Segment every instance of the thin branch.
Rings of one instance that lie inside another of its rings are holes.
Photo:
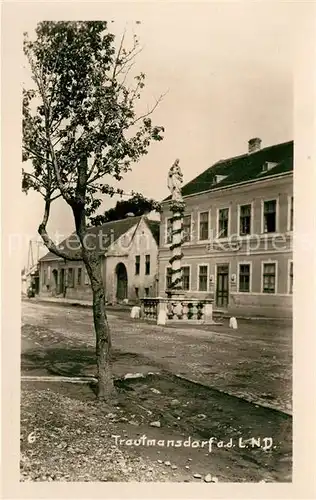
[[[136,52],[136,47],[133,49],[132,49],[126,57],[126,58],[122,60],[121,68],[116,74],[117,77],[124,69],[129,62],[137,57],[143,50],[143,49],[141,46]]]
[[[50,201],[52,202],[61,197],[62,197],[62,195],[60,192],[59,194],[51,198]]]
[[[49,101],[49,105],[50,107],[53,99],[55,87],[58,80],[58,77],[59,76],[55,75],[55,79],[51,90],[51,95]],[[55,60],[54,67],[51,74],[53,75],[53,72],[56,70],[57,64],[60,58],[60,50],[58,50],[56,59]],[[50,124],[51,126],[53,122],[53,116]],[[49,81],[49,84],[52,78],[52,75],[51,78]]]
[[[140,116],[135,120],[131,123],[129,124],[129,128],[130,127],[136,124],[137,122],[153,113],[154,111],[168,92],[167,90],[165,93],[160,95],[160,96],[151,110],[150,109],[147,113]],[[95,164],[96,160],[95,160],[92,165],[91,169],[88,173],[88,177],[89,183],[90,184],[102,177],[103,173],[102,175],[98,174],[93,178],[89,180],[90,177],[95,167]],[[112,147],[119,143],[119,134],[116,142]],[[122,132],[124,128],[121,128],[120,132]]]
[[[52,130],[51,131],[51,135],[53,136],[60,125],[61,123],[65,118],[62,116],[56,123],[56,124]],[[53,121],[53,119],[51,124],[52,126]]]
[[[125,84],[127,77],[129,74],[131,70],[134,66],[136,63],[134,62],[130,64],[126,70],[125,74],[124,72],[124,77],[120,84],[118,88],[118,91],[120,91],[123,87]]]
[[[130,123],[130,126],[132,126],[144,118],[145,118],[154,112],[154,111],[157,107],[168,92],[167,90],[165,93],[160,95],[160,96],[151,110],[144,114],[139,116],[137,119]]]
[[[64,140],[64,137],[60,136],[58,140],[57,141],[53,143],[53,147],[55,148],[60,142],[63,138]]]
[[[27,172],[23,171],[23,175],[31,178],[34,179],[34,184],[32,185],[33,189],[39,193],[45,200],[46,196],[46,193],[42,191],[41,190],[39,186],[42,186],[46,191],[47,189],[47,185],[45,185],[45,183],[41,181],[34,175]]]
[[[48,160],[45,157],[39,154],[35,151],[24,145],[23,146],[23,147],[25,150],[26,151],[30,154],[37,158],[42,160],[46,162]],[[48,159],[49,163],[51,163],[50,160],[49,161]]]
[[[118,66],[118,62],[121,52],[123,48],[124,38],[125,40],[126,29],[125,29],[123,34],[121,38],[120,44],[117,55],[114,65],[112,77],[112,81],[114,81],[116,76],[116,71]]]
[[[49,111],[50,107],[49,106],[46,98],[45,89],[31,57],[29,59],[33,75],[33,78],[36,83],[40,93],[44,106],[45,116],[45,120],[46,138],[48,145],[53,167],[57,182],[58,187],[61,193],[64,198],[68,203],[71,199],[67,192],[63,183],[61,177],[55,153],[52,143],[50,135],[49,126]]]
[[[87,181],[87,185],[92,185],[92,183],[101,178],[106,174],[103,171],[101,174],[99,173],[95,175],[96,176],[91,179],[88,179]],[[121,163],[120,165],[119,163],[119,166],[123,166],[124,164],[125,163]]]

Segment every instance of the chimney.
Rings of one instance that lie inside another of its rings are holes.
[[[261,148],[261,142],[262,142],[260,138],[253,138],[248,141],[248,153],[250,154],[259,151]]]

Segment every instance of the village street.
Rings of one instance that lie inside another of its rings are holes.
[[[280,322],[240,321],[238,331],[229,330],[226,319],[223,325],[191,327],[162,327],[139,320],[131,320],[128,311],[110,310],[108,317],[113,339],[113,369],[118,391],[117,403],[105,402],[105,406],[96,401],[91,385],[60,382],[55,375],[73,377],[96,374],[92,309],[26,300],[22,304],[21,372],[22,376],[21,407],[21,480],[50,481],[190,481],[210,481],[214,476],[221,482],[291,481],[291,417],[285,413],[291,413],[291,328]],[[217,448],[216,452],[199,447],[124,446],[113,441],[114,436],[135,439],[147,436],[156,443],[189,439],[213,439],[232,444],[233,448]],[[121,377],[129,373],[144,373],[146,378],[123,381]],[[260,446],[239,445],[239,439],[258,442]],[[263,436],[270,440],[271,448],[261,449]]]
[[[186,327],[163,327],[137,320],[131,320],[127,312],[110,311],[108,317],[111,330],[114,353],[114,374],[120,376],[128,372],[141,372],[165,370],[205,384],[213,388],[268,407],[291,413],[291,365],[292,361],[291,344],[291,326],[280,322],[258,321],[240,321],[238,331],[228,329],[228,319],[222,326]],[[51,373],[67,375],[94,374],[94,334],[91,308],[68,307],[24,301],[22,305],[22,374],[47,374]]]

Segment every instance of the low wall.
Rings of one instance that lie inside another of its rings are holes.
[[[180,323],[198,324],[202,323],[209,324],[213,324],[213,317],[212,300],[208,299],[199,299],[183,297],[169,298],[164,298],[158,297],[156,298],[145,298],[141,299],[141,308],[142,318],[148,320],[157,321],[160,313],[165,312],[164,316],[166,323]]]

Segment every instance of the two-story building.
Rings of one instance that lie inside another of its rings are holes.
[[[233,315],[285,317],[292,314],[293,272],[292,243],[293,225],[293,141],[263,148],[259,138],[249,140],[247,154],[219,161],[184,186],[182,192],[186,206],[183,225],[183,287],[187,295],[193,297],[210,298],[214,299],[214,310],[221,310]],[[170,197],[163,201],[163,210],[161,220],[159,257],[159,295],[163,296],[171,278],[169,265],[171,236],[171,213],[169,209]]]
[[[113,303],[125,301],[138,302],[139,298],[144,297],[156,296],[158,280],[157,273],[159,233],[159,222],[149,219],[145,216],[138,217],[130,216],[124,219],[89,228],[87,232],[87,245],[94,245],[100,255],[102,263],[102,273],[107,303]],[[84,265],[82,261],[66,261],[50,252],[39,260],[40,272],[40,296],[52,296],[83,300],[92,300],[92,292],[89,278]],[[75,252],[79,249],[79,243],[75,232],[61,243],[59,247],[70,253]]]

